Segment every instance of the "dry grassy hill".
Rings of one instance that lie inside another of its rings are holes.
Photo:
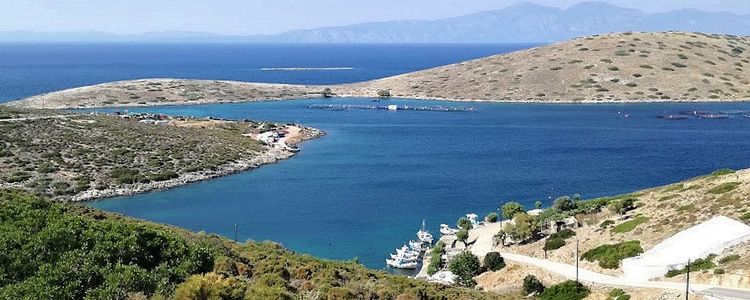
[[[393,96],[421,98],[436,98],[460,100],[545,101],[650,101],[727,100],[750,99],[750,38],[733,36],[692,33],[669,32],[665,33],[623,33],[586,37],[551,45],[444,66],[418,72],[335,88],[337,93],[357,95],[376,95],[377,90],[389,90]]]

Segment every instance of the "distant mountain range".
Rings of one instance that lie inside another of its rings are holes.
[[[630,31],[692,31],[741,35],[750,35],[750,16],[723,12],[716,13],[693,10],[681,10],[662,13],[650,14],[634,9],[620,7],[601,2],[584,2],[565,9],[542,6],[526,2],[501,9],[430,21],[420,21],[416,20],[364,23],[346,26],[291,31],[274,35],[232,36],[200,32],[158,32],[129,35],[118,35],[102,32],[43,33],[18,31],[10,32],[0,32],[0,41],[45,41],[60,42],[64,41],[81,42],[93,41],[116,42],[262,42],[285,43],[498,43],[521,42],[554,42],[586,35]]]

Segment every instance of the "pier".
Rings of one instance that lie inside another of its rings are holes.
[[[461,107],[439,106],[419,106],[397,105],[358,105],[336,104],[313,104],[306,107],[311,109],[334,110],[385,110],[396,111],[400,110],[413,111],[422,111],[445,112],[474,112],[474,107]]]

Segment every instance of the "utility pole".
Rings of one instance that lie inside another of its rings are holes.
[[[578,280],[578,239],[576,239],[576,282],[577,282],[581,283]]]
[[[238,238],[238,225],[236,222],[234,225],[234,241],[237,242]]]
[[[690,275],[690,260],[689,258],[686,267],[687,272],[686,281],[686,290],[685,299],[688,300],[689,298],[689,293]]]

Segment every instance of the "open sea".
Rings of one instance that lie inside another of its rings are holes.
[[[379,104],[472,106],[475,112],[436,112],[361,110],[328,111],[306,108],[311,104],[371,104],[371,98],[342,98],[250,103],[130,108],[134,111],[299,123],[325,130],[328,136],[302,144],[302,150],[295,158],[247,172],[173,189],[94,202],[92,206],[140,218],[234,237],[234,223],[239,225],[239,240],[274,240],[295,251],[333,259],[359,259],[364,265],[381,270],[388,253],[414,237],[423,219],[435,235],[440,223],[454,224],[459,217],[471,211],[482,216],[497,209],[504,201],[517,200],[531,207],[537,199],[549,204],[555,197],[577,193],[586,198],[618,194],[669,183],[704,174],[720,168],[742,168],[750,166],[750,118],[736,115],[720,120],[690,119],[673,122],[656,118],[660,114],[692,110],[750,110],[749,103],[709,104],[548,105],[439,102],[402,99],[387,100]],[[333,83],[366,80],[527,47],[523,45],[325,46],[261,45],[0,45],[0,99],[8,100],[52,90],[113,80],[149,77],[178,77],[296,83]],[[354,69],[290,71],[264,71],[260,68],[302,68],[338,67]]]

